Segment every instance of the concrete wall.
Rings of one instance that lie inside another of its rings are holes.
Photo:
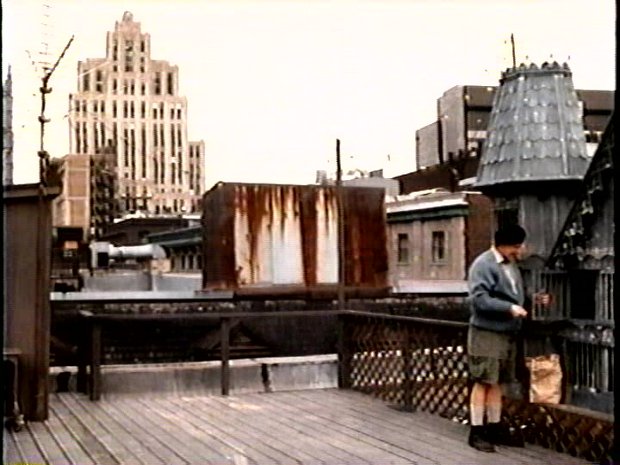
[[[130,272],[116,272],[103,275],[87,276],[84,277],[84,291],[110,292],[115,291],[193,291],[201,289],[202,281],[202,275],[197,273],[177,274],[161,274],[155,273],[151,275],[148,272],[136,271]]]
[[[171,394],[184,395],[221,395],[221,366],[219,361],[207,362],[136,365],[114,365],[102,367],[102,396],[109,397],[120,395]],[[337,354],[328,354],[308,357],[289,357],[234,360],[230,361],[230,394],[262,392],[272,392],[292,390],[337,388]],[[50,371],[50,391],[76,391],[76,370],[58,367]]]

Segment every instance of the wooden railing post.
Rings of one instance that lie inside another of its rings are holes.
[[[102,331],[100,322],[94,321],[93,320],[91,328],[91,352],[90,375],[90,400],[95,401],[100,400],[101,394],[101,373],[102,339]]]
[[[348,334],[350,330],[346,323],[347,318],[343,312],[338,315],[338,388],[351,388],[351,366],[353,351],[351,340]]]
[[[80,393],[87,393],[87,387],[88,383],[87,376],[88,354],[89,351],[88,346],[87,332],[88,328],[86,324],[82,324],[84,331],[79,337],[77,359],[78,368],[77,366],[76,390]]]
[[[78,321],[78,329],[80,333],[78,337],[78,344],[77,361],[78,367],[76,383],[77,392],[84,393],[84,394],[88,393],[87,367],[89,362],[89,354],[90,350],[89,346],[90,322],[87,317],[90,312],[80,312],[81,317]]]
[[[221,333],[221,393],[225,396],[229,395],[230,385],[230,322],[230,318],[224,316],[221,320],[221,325],[220,329]]]
[[[413,365],[412,355],[411,336],[410,326],[405,323],[405,327],[402,350],[404,378],[403,380],[404,396],[404,409],[408,411],[413,411],[413,381],[412,377]]]

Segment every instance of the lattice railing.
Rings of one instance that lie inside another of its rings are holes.
[[[466,419],[468,406],[467,389],[467,363],[465,349],[467,325],[463,323],[388,316],[375,314],[363,314],[359,312],[355,315],[344,315],[345,327],[349,329],[345,359],[350,363],[350,387],[412,409],[427,411],[446,417]]]
[[[341,385],[373,395],[407,409],[425,411],[464,423],[469,422],[468,407],[469,386],[466,348],[467,324],[463,323],[357,312],[345,312],[342,317],[340,357]],[[562,405],[531,404],[522,400],[506,400],[505,420],[523,433],[527,441],[589,460],[602,461],[610,455],[613,442],[613,422],[609,416]]]

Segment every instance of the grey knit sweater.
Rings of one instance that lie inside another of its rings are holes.
[[[507,275],[498,262],[492,250],[487,250],[476,258],[469,269],[468,278],[469,301],[471,313],[470,324],[479,328],[500,332],[517,332],[521,327],[521,318],[514,318],[509,310],[513,304],[524,306],[524,293],[522,279],[516,266],[517,291],[516,294]]]

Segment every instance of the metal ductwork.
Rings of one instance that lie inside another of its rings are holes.
[[[164,248],[157,244],[147,244],[132,246],[121,246],[117,247],[108,242],[95,242],[90,245],[92,254],[91,254],[93,262],[92,264],[95,269],[107,265],[109,259],[121,260],[130,259],[151,259],[149,260],[165,259],[167,256]]]

